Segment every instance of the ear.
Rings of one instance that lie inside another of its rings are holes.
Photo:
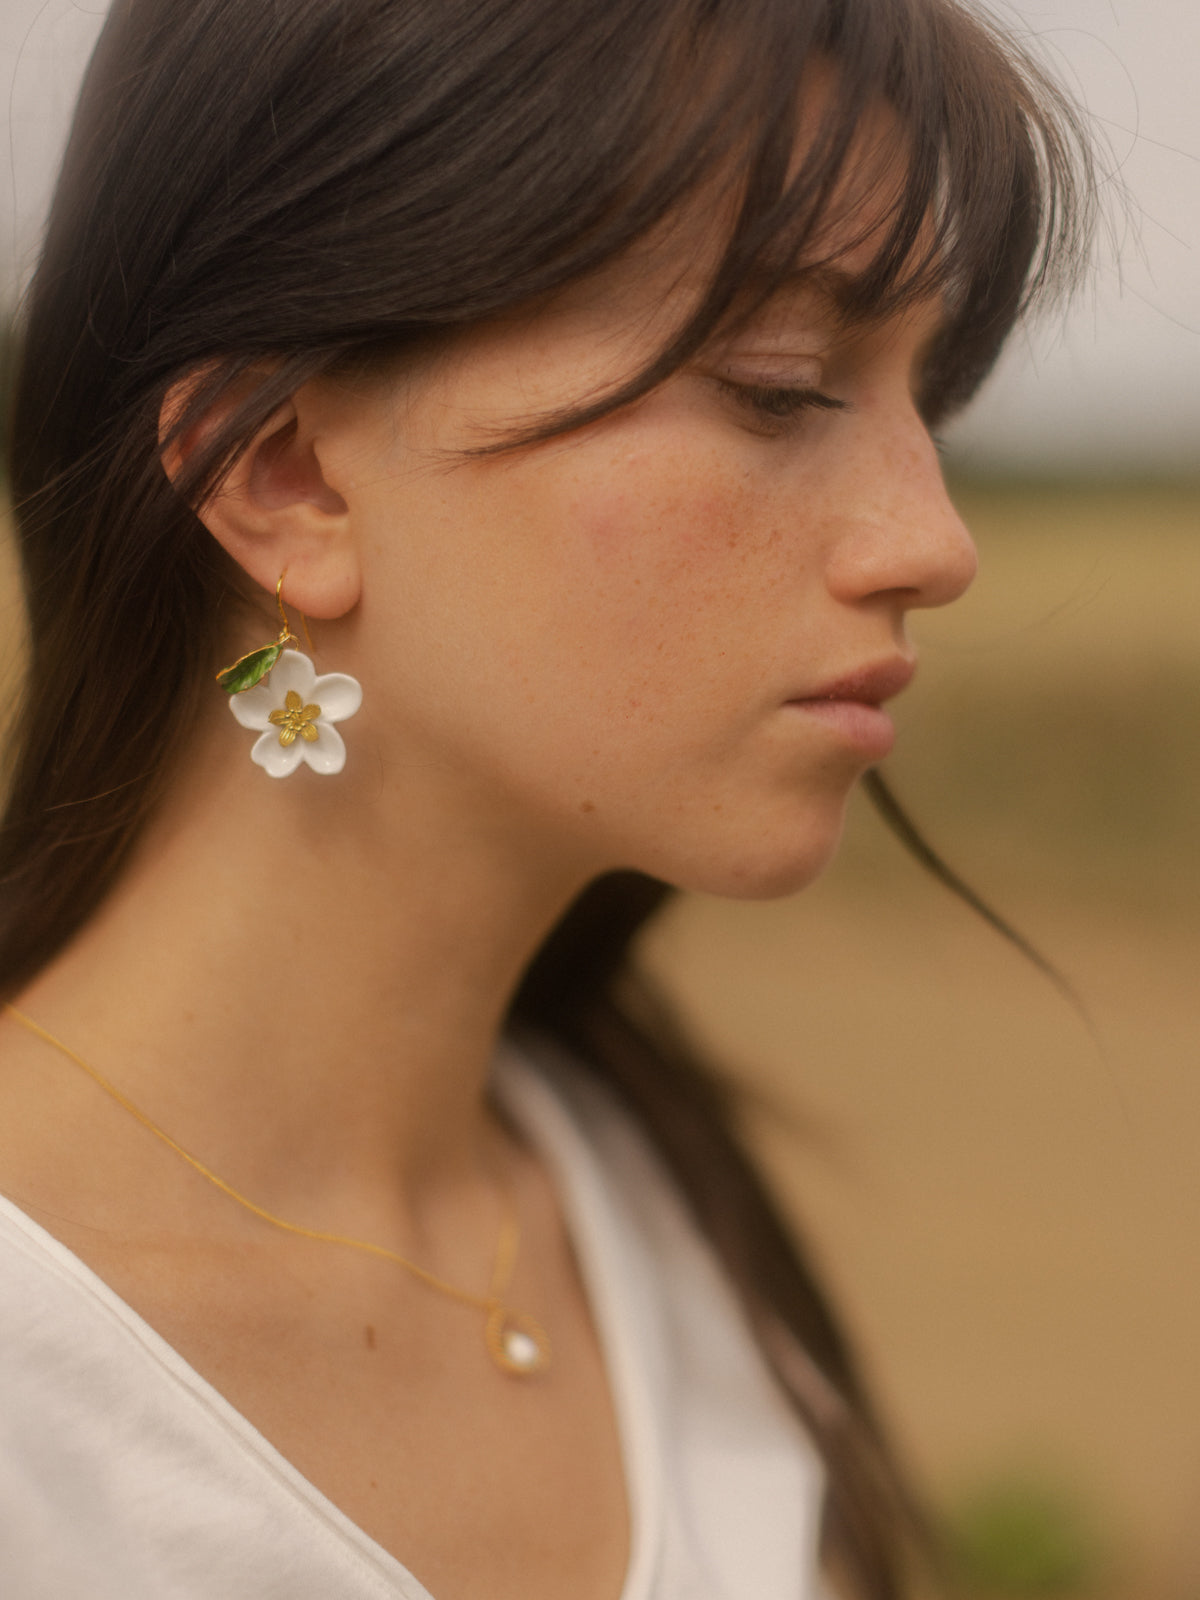
[[[316,385],[306,385],[280,406],[237,459],[218,490],[196,509],[197,516],[226,552],[258,586],[273,595],[281,573],[287,572],[285,601],[311,617],[326,620],[342,616],[356,604],[361,591],[361,572],[348,503],[327,479],[322,460],[330,429],[338,423],[322,405]],[[164,448],[161,463],[173,482],[194,451],[245,396],[240,394],[218,402],[211,413]],[[167,393],[160,419],[160,437],[167,438],[198,381],[194,375],[179,382]]]

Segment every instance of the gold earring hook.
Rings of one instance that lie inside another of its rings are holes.
[[[278,640],[281,647],[290,641],[299,645],[299,640],[291,631],[282,598],[282,589],[288,568],[285,568],[279,578],[276,591],[277,604],[283,628]],[[305,637],[310,652],[316,653],[308,626],[305,614],[300,610],[300,616]]]
[[[276,586],[276,594],[277,606],[282,625],[282,630],[277,639],[277,643],[281,648],[289,642],[299,644],[299,639],[291,631],[290,626],[283,602],[282,591],[287,569],[285,568],[281,573]]]
[[[276,598],[282,629],[274,642],[251,651],[217,674],[216,681],[230,694],[242,693],[256,685],[273,667],[288,644],[299,645],[300,641],[291,630],[282,597],[283,586],[287,571],[286,567],[277,581]],[[310,651],[315,652],[304,613],[299,612]]]

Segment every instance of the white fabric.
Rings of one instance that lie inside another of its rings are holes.
[[[323,1496],[161,1338],[74,1255],[8,1201],[0,1199],[0,1597],[9,1600],[432,1600],[421,1584]],[[633,1529],[631,1559],[621,1600],[815,1600],[821,1591],[815,1549],[822,1479],[813,1450],[766,1373],[725,1280],[639,1135],[603,1094],[574,1071],[535,1069],[506,1047],[496,1066],[497,1095],[555,1174],[605,1353],[621,1433]]]

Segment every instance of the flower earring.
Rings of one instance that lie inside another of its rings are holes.
[[[272,777],[283,778],[296,771],[302,760],[320,774],[333,775],[342,772],[346,757],[344,741],[334,725],[349,718],[361,707],[362,687],[352,676],[336,673],[317,676],[311,657],[287,646],[300,643],[290,628],[281,596],[285,572],[279,579],[275,595],[283,628],[274,643],[253,650],[217,674],[217,681],[230,696],[230,710],[241,725],[261,733],[251,751],[251,759]]]

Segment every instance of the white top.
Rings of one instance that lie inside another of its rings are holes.
[[[0,1595],[11,1600],[432,1600],[425,1587],[313,1486],[167,1343],[78,1258],[6,1199],[0,1198]],[[627,1117],[578,1071],[544,1073],[505,1047],[497,1061],[496,1089],[506,1110],[546,1162],[558,1186],[604,1351],[620,1429],[632,1523],[631,1559],[621,1600],[816,1600],[821,1591],[816,1549],[823,1473],[814,1452],[759,1357],[734,1296],[664,1173]]]

